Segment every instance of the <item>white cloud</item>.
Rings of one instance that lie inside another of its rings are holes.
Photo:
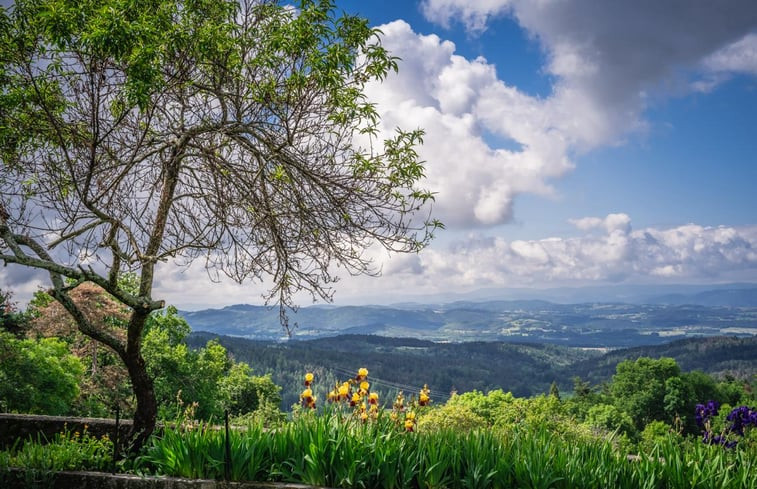
[[[757,33],[750,33],[737,41],[719,50],[706,58],[703,63],[705,67],[714,72],[742,72],[757,75]]]
[[[435,35],[419,35],[403,20],[381,26],[384,45],[402,60],[399,73],[369,87],[368,96],[378,104],[387,135],[397,127],[423,127],[427,133],[421,155],[427,162],[427,186],[438,193],[434,213],[452,229],[496,226],[513,220],[513,201],[522,194],[554,195],[550,181],[566,174],[574,167],[572,156],[600,146],[619,144],[628,133],[647,129],[643,114],[650,91],[669,89],[682,69],[697,67],[705,57],[717,53],[711,60],[712,69],[748,69],[754,61],[754,37],[743,38],[757,23],[757,4],[745,3],[739,15],[720,7],[690,8],[672,3],[642,2],[612,3],[584,0],[554,2],[430,0],[422,5],[427,17],[442,24],[459,17],[471,30],[507,11],[543,46],[549,60],[545,70],[556,77],[550,97],[532,97],[497,77],[496,68],[484,58],[468,59],[456,54],[454,44]],[[718,83],[711,77],[683,87],[704,90]]]
[[[490,19],[508,13],[511,4],[511,0],[483,0],[469,1],[447,0],[426,0],[421,3],[421,10],[426,18],[447,28],[453,19],[457,20],[464,24],[469,31],[476,33],[483,31]]]
[[[552,193],[548,180],[562,175],[573,167],[567,155],[571,142],[583,138],[571,130],[577,115],[571,114],[568,122],[562,108],[522,93],[498,79],[494,67],[481,57],[472,61],[455,54],[455,45],[434,35],[418,35],[403,21],[396,21],[381,27],[384,45],[402,60],[400,73],[367,88],[368,96],[378,104],[386,133],[390,134],[396,126],[406,128],[423,127],[426,131],[424,146],[420,149],[422,158],[427,161],[427,186],[437,194],[434,212],[449,228],[466,228],[497,225],[511,220],[513,199],[525,192],[544,195]],[[520,150],[496,146],[487,142],[486,133],[518,143]]]
[[[663,278],[682,283],[701,281],[731,281],[754,275],[757,270],[757,228],[707,227],[691,224],[665,229],[651,228],[632,230],[629,216],[622,214],[615,214],[600,218],[586,218],[573,221],[588,233],[572,238],[551,237],[546,239],[509,241],[500,237],[470,237],[444,249],[429,249],[419,255],[423,275],[403,275],[416,289],[428,291],[457,290],[491,286],[532,286],[581,285],[590,282],[608,283],[613,282],[651,283]],[[380,280],[390,283],[399,283],[398,277],[388,276]],[[593,229],[604,229],[600,235],[592,233]]]
[[[627,234],[631,230],[630,223],[631,221],[629,215],[622,213],[617,213],[615,214],[610,214],[604,218],[592,217],[586,217],[578,219],[572,219],[568,221],[579,229],[584,231],[596,228],[603,228],[609,233],[615,231],[620,231]]]

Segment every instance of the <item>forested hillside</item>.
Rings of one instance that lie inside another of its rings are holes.
[[[669,357],[674,358],[683,371],[698,370],[718,376],[728,374],[738,377],[747,377],[757,373],[757,337],[742,338],[732,337],[711,337],[679,340],[662,345],[637,347],[611,351],[604,355],[579,362],[571,366],[571,372],[594,383],[604,382],[615,372],[615,365],[624,360],[634,360],[641,357]]]
[[[282,396],[284,409],[297,402],[303,371],[314,371],[324,394],[338,380],[345,378],[359,366],[369,366],[374,381],[380,388],[389,391],[400,389],[416,391],[426,382],[437,400],[445,400],[453,390],[461,391],[502,389],[526,397],[548,392],[553,380],[563,392],[573,390],[573,377],[578,376],[594,385],[610,380],[619,361],[642,357],[674,357],[684,371],[693,370],[722,374],[727,372],[739,376],[749,376],[757,372],[757,338],[732,338],[724,337],[683,340],[660,346],[616,350],[604,354],[599,351],[540,344],[515,344],[499,342],[437,343],[414,339],[356,335],[344,335],[331,338],[280,343],[248,340],[234,337],[218,336],[218,340],[237,360],[249,363],[257,374],[270,373],[275,383],[283,387]],[[200,346],[216,336],[205,333],[193,333],[189,338],[189,346]]]

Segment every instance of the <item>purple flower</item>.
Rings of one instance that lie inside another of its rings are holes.
[[[709,419],[718,415],[719,403],[713,400],[709,400],[706,404],[697,404],[695,407],[695,420],[699,426],[703,426]]]
[[[743,436],[745,427],[752,426],[757,426],[757,410],[744,406],[736,407],[727,415],[726,420],[731,422],[729,429],[732,432],[736,433],[741,436]]]

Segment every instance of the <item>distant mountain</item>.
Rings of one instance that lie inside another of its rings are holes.
[[[290,315],[290,324],[296,325],[295,334],[298,339],[308,339],[330,337],[342,334],[356,334],[414,338],[436,341],[503,341],[529,343],[548,343],[571,346],[616,348],[660,344],[687,337],[726,335],[746,336],[757,335],[757,307],[744,307],[692,305],[685,300],[680,304],[658,304],[598,303],[562,304],[539,300],[494,300],[485,302],[461,301],[430,305],[407,303],[390,306],[305,307]],[[265,340],[280,340],[283,334],[277,309],[250,305],[234,305],[223,308],[181,313],[193,330]],[[739,297],[747,297],[751,289],[742,289],[738,295],[724,290],[697,294],[703,300],[709,297],[714,304],[729,296],[731,303],[739,302]]]
[[[543,289],[531,288],[492,288],[480,289],[464,292],[452,292],[410,296],[406,295],[389,298],[381,303],[395,305],[394,303],[439,304],[460,301],[482,302],[504,300],[508,301],[523,300],[541,300],[564,304],[607,302],[615,303],[620,302],[640,305],[652,303],[655,298],[668,295],[692,296],[701,293],[726,290],[757,289],[757,283],[728,283],[699,285],[685,284],[627,284],[575,287],[559,287]],[[705,303],[699,305],[729,305]],[[749,304],[733,304],[738,305],[749,306]],[[694,301],[690,304],[700,304]]]
[[[668,294],[649,298],[647,303],[656,304],[685,305],[717,306],[736,307],[757,307],[757,288],[746,288],[744,289],[735,289],[709,290],[693,294]]]

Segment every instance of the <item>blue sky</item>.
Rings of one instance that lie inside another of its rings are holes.
[[[429,247],[417,255],[391,256],[379,248],[367,251],[383,274],[378,278],[345,276],[336,286],[336,304],[390,302],[412,296],[500,287],[550,287],[625,284],[707,284],[757,281],[757,1],[693,2],[686,0],[402,0],[380,1],[337,0],[338,8],[365,16],[383,31],[382,43],[401,59],[399,73],[368,87],[367,95],[377,103],[387,135],[397,127],[426,129],[425,145],[420,150],[427,167],[426,186],[438,192],[433,214],[448,226]],[[240,303],[258,303],[265,285],[210,284],[203,268],[177,269],[165,266],[157,282],[158,295],[186,310]],[[21,296],[37,286],[30,280],[19,288]],[[24,282],[5,273],[6,283]]]

